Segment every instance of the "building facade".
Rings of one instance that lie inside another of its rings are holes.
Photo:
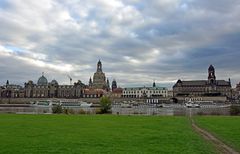
[[[25,97],[30,98],[79,98],[83,97],[83,89],[87,87],[80,81],[80,80],[72,85],[59,85],[57,81],[56,80],[52,80],[49,84],[47,79],[43,74],[38,80],[37,84],[34,84],[33,81],[29,81],[26,83],[25,84]]]
[[[9,81],[7,81],[6,85],[0,87],[0,96],[3,98],[15,98],[19,97],[26,98],[83,98],[81,97],[88,98],[98,98],[102,96],[107,92],[110,91],[110,84],[108,79],[106,79],[105,74],[102,70],[102,64],[100,60],[99,60],[97,64],[97,70],[94,74],[93,79],[93,81],[91,77],[89,80],[89,85],[86,85],[79,80],[72,85],[73,84],[67,85],[59,85],[57,81],[55,80],[50,81],[52,82],[48,82],[47,78],[42,74],[37,81],[37,83],[35,83],[31,80],[25,83],[24,86],[16,85],[9,84]],[[114,80],[113,88],[117,88],[116,81]],[[72,80],[71,78],[70,81]]]
[[[108,79],[106,80],[105,74],[102,70],[102,64],[100,60],[99,60],[97,64],[97,70],[94,74],[93,78],[93,82],[90,76],[89,83],[89,87],[93,88],[94,89],[103,89],[109,91],[110,89],[109,81]]]
[[[112,98],[121,98],[123,93],[123,89],[119,87],[120,88],[114,88],[116,89],[112,90],[111,95]]]
[[[15,98],[24,97],[25,93],[25,89],[21,86],[20,85],[10,84],[8,80],[7,79],[6,85],[0,87],[0,96],[4,98]]]
[[[156,87],[139,87],[127,88],[123,88],[122,97],[127,98],[149,98],[162,97],[166,97],[168,96],[168,92],[167,88],[163,87],[159,87],[155,86]]]
[[[181,96],[185,97],[206,96],[224,96],[231,97],[231,82],[229,78],[229,81],[221,80],[216,80],[215,71],[215,69],[211,64],[208,69],[208,79],[206,80],[199,80],[183,81],[179,79],[173,87],[173,93],[174,97]]]
[[[103,96],[106,92],[105,90],[101,89],[94,89],[90,88],[92,89],[84,89],[83,92],[83,98],[99,98]]]
[[[240,91],[240,81],[236,86],[236,90],[239,91]]]

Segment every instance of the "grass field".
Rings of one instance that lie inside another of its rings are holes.
[[[228,116],[204,116],[202,117],[196,117],[195,120],[200,127],[204,128],[216,136],[223,141],[237,150],[240,151],[240,117]]]
[[[189,121],[186,117],[181,117],[133,116],[123,116],[101,115],[92,116],[62,115],[9,115],[0,115],[0,135],[1,139],[0,149],[0,153],[81,153],[187,153],[191,154],[204,153],[204,154],[213,153],[212,147],[208,144],[204,142],[202,138],[192,131]]]

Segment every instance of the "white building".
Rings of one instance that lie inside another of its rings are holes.
[[[143,97],[147,98],[162,97],[166,97],[168,96],[168,92],[167,88],[163,87],[133,87],[131,88],[125,88],[124,87],[122,96],[126,98],[143,98]]]

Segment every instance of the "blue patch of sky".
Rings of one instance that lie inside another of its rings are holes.
[[[0,8],[3,9],[7,9],[9,6],[10,8],[10,6],[7,0],[0,0]]]
[[[145,8],[145,4],[143,3],[137,3],[133,5],[136,9],[140,11],[144,9]]]
[[[7,45],[3,47],[5,47],[5,48],[10,50],[17,54],[22,53],[20,52],[24,52],[24,50],[18,47]]]
[[[193,52],[188,56],[192,58],[197,57],[220,57],[228,55],[235,55],[235,57],[231,57],[234,58],[237,56],[240,56],[240,46],[239,42],[240,38],[240,33],[234,33],[232,34],[228,34],[224,36],[222,36],[219,40],[212,44],[204,47],[198,48],[193,50]]]
[[[158,24],[157,24],[146,26],[135,31],[135,32],[139,37],[139,39],[148,39],[153,38],[154,40],[156,36],[161,37],[175,35],[179,35],[177,34],[188,32],[191,28],[192,30],[192,26],[187,24],[183,22],[176,22],[172,21],[174,22],[169,22]]]
[[[183,66],[185,67],[196,68],[200,68],[206,65],[208,65],[212,64],[217,66],[221,68],[234,68],[239,66],[240,62],[239,63],[240,51],[240,43],[239,45],[240,35],[236,33],[234,34],[229,34],[221,38],[216,42],[210,45],[193,49],[192,49],[187,53],[189,53],[186,58],[182,62]]]

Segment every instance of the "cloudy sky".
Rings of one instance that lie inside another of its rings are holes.
[[[230,77],[234,87],[236,83],[240,81],[240,0],[153,0],[149,1],[143,0],[41,0],[0,0],[0,85],[4,84],[8,78],[12,84],[22,84],[30,79],[36,82],[43,72],[50,82],[54,78],[61,84],[69,84],[68,74],[72,77],[74,82],[80,79],[83,83],[87,83],[89,78],[96,70],[96,63],[100,58],[103,64],[103,70],[110,81],[115,78],[120,86],[124,87],[129,86],[136,86],[151,85],[154,79],[159,86],[164,86],[171,87],[177,79],[187,80],[196,79],[207,79],[207,68],[211,63],[215,66],[217,78],[226,80]]]

